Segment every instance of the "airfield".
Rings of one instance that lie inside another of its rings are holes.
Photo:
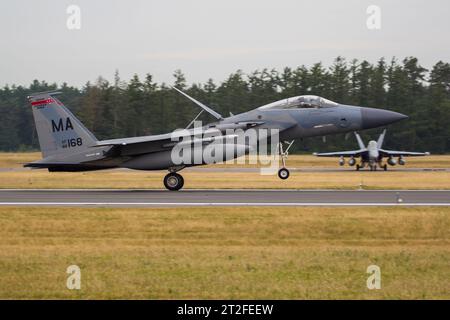
[[[49,173],[44,170],[23,169],[20,164],[40,158],[40,153],[2,153],[0,159],[0,298],[116,299],[121,298],[152,299],[226,299],[230,298],[257,299],[446,299],[450,296],[450,156],[433,156],[409,160],[406,166],[389,167],[390,171],[356,171],[350,167],[338,167],[337,160],[293,155],[287,160],[292,176],[285,182],[274,176],[261,176],[256,166],[223,164],[182,170],[186,188],[178,192],[163,191],[162,180],[165,172],[120,170],[80,173]],[[67,290],[66,285],[66,267],[73,264],[79,265],[82,273],[81,290]],[[372,264],[380,265],[382,275],[382,290],[368,290],[366,267]]]

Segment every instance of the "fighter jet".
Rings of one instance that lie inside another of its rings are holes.
[[[387,165],[394,166],[398,163],[400,165],[405,165],[406,161],[403,157],[420,156],[425,156],[431,154],[428,152],[419,152],[397,151],[382,149],[384,139],[386,132],[385,128],[380,136],[379,135],[378,141],[370,140],[366,148],[360,136],[357,132],[354,132],[360,150],[323,153],[314,153],[315,156],[322,157],[339,157],[339,165],[344,166],[346,157],[350,158],[347,163],[351,166],[356,165],[356,170],[359,170],[367,165],[370,171],[376,171],[378,166],[386,171],[388,167]],[[386,164],[382,164],[382,158],[387,158]],[[361,159],[359,164],[356,163],[356,157]],[[398,161],[394,158],[398,156]]]
[[[174,161],[172,150],[186,143],[195,148],[203,149],[212,145],[216,147],[233,148],[234,153],[225,153],[222,161],[236,158],[248,153],[254,147],[245,143],[228,142],[234,136],[227,133],[231,129],[239,129],[245,133],[249,130],[277,129],[279,138],[277,153],[282,158],[282,168],[277,172],[280,179],[289,178],[289,171],[286,167],[288,151],[295,139],[343,133],[383,126],[407,118],[405,115],[387,110],[340,104],[315,95],[303,95],[277,101],[240,114],[225,117],[176,88],[173,88],[201,108],[216,119],[201,128],[214,129],[226,134],[222,137],[197,137],[194,127],[183,130],[181,135],[182,141],[174,141],[174,133],[106,140],[99,141],[56,97],[59,92],[46,92],[36,93],[29,96],[43,159],[23,165],[32,168],[46,168],[49,172],[62,171],[82,171],[118,168],[126,168],[140,170],[169,170],[164,179],[164,186],[170,190],[180,190],[184,184],[184,179],[178,172],[187,167],[209,163],[205,161],[196,162],[186,161],[182,162]]]

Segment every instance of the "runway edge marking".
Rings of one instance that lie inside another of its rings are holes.
[[[274,206],[319,206],[323,207],[332,206],[401,206],[405,207],[416,206],[450,206],[450,203],[394,203],[396,202],[388,203],[310,203],[257,203],[251,203],[247,202],[237,203],[228,202],[224,203],[188,202],[170,203],[172,202],[93,202],[0,202],[0,206],[127,206],[131,207],[144,206],[214,206],[252,206],[259,207],[263,206],[267,207]]]

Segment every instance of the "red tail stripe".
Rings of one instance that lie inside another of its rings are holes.
[[[50,98],[48,99],[42,100],[31,102],[31,105],[34,106],[46,104],[54,103],[56,102],[52,99]]]

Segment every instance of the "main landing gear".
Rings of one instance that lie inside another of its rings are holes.
[[[292,142],[287,142],[288,144],[285,150],[283,152],[283,142],[280,142],[279,145],[279,152],[281,157],[282,163],[282,168],[279,169],[278,173],[278,177],[283,180],[288,179],[290,174],[289,170],[286,167],[286,161],[288,156],[288,152],[294,142],[294,140],[290,141]]]
[[[170,169],[170,173],[167,174],[164,178],[164,184],[167,189],[171,191],[177,191],[181,189],[183,187],[184,183],[184,178],[179,174],[175,172],[178,171],[182,169],[183,168],[179,168],[177,169]]]
[[[167,189],[171,191],[176,191],[180,190],[183,186],[184,185],[184,181],[183,177],[180,174],[174,172],[167,174],[164,178],[164,184]]]

